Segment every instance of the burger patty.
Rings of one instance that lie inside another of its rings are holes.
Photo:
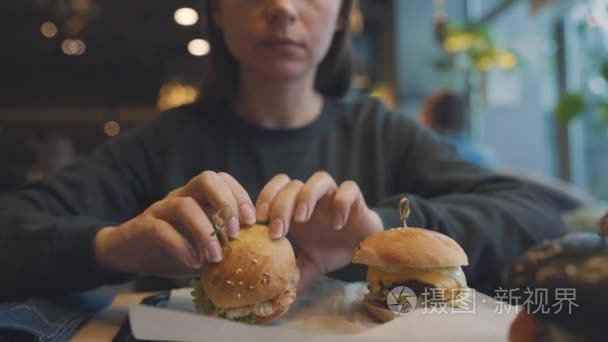
[[[384,309],[388,309],[387,300],[387,298],[380,295],[367,294],[365,298],[366,298],[366,302],[370,304]]]
[[[366,301],[371,304],[385,309],[388,309],[387,299],[391,291],[397,287],[404,286],[411,289],[420,299],[423,295],[427,289],[435,288],[434,286],[417,280],[410,280],[400,283],[392,283],[386,286],[383,282],[379,282],[383,292],[374,294],[370,292],[366,297]]]

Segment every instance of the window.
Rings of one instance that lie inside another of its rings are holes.
[[[569,123],[571,170],[574,182],[599,199],[608,200],[608,105],[608,74],[608,0],[588,0],[578,2],[569,10],[564,18],[565,44],[567,51],[565,67],[568,92],[581,94],[585,108]]]

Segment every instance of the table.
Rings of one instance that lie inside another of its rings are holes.
[[[75,342],[96,341],[111,341],[118,331],[121,325],[127,316],[129,306],[140,302],[146,297],[154,293],[128,293],[117,295],[114,299],[113,303],[107,308],[99,313],[79,330],[69,341]]]
[[[344,284],[337,281],[321,282],[295,304],[291,311],[291,327],[305,327],[319,333],[341,333],[348,330],[348,334],[363,329],[359,340],[377,340],[379,336],[400,342],[405,335],[413,341],[426,341],[430,340],[445,341],[447,335],[451,341],[506,341],[509,327],[517,312],[514,308],[497,315],[494,299],[476,292],[474,305],[476,309],[472,314],[438,314],[432,318],[419,312],[409,314],[400,321],[392,321],[382,328],[368,329],[360,324],[370,321],[368,315],[358,309],[348,311],[348,314],[338,314],[332,310],[342,311],[348,306],[356,305],[353,300],[358,301],[362,291],[366,291],[366,285],[362,283]],[[145,297],[159,293],[127,293],[116,296],[112,304],[93,318],[72,337],[71,341],[111,341],[128,315],[129,306],[140,303]],[[226,327],[219,329],[225,322],[206,322],[205,324],[213,324],[212,329],[204,330],[211,341],[226,339]],[[201,321],[194,322],[189,318],[183,323],[191,327],[195,336],[200,336]],[[277,332],[261,331],[254,332],[259,340],[272,340],[271,335]],[[160,317],[156,312],[161,329],[171,329],[171,322],[165,321],[166,315]],[[250,333],[239,327],[231,326],[229,330],[240,337]],[[187,295],[190,289],[179,289],[174,294],[178,297]],[[347,334],[340,340],[349,341],[354,338]],[[301,340],[297,335],[292,340]],[[298,310],[298,305],[304,306]],[[359,322],[355,326],[352,322]],[[453,330],[456,334],[449,334]],[[314,306],[309,305],[314,302]]]

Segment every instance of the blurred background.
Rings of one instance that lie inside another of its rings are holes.
[[[382,99],[387,105],[418,120],[433,94],[450,94],[459,98],[458,107],[449,101],[433,108],[464,116],[458,136],[483,155],[497,170],[533,179],[577,198],[592,206],[608,200],[608,15],[608,0],[360,0],[352,14],[357,67],[351,96],[364,94]],[[62,167],[100,144],[156,117],[159,112],[196,100],[209,51],[203,26],[203,0],[2,0],[0,7],[0,191],[10,191],[24,182],[36,180],[51,170]]]

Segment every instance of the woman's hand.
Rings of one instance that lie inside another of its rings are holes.
[[[383,230],[383,224],[377,213],[367,207],[363,196],[357,184],[351,181],[347,181],[338,186],[332,177],[326,172],[317,172],[305,183],[298,180],[291,180],[285,175],[277,175],[263,189],[256,204],[258,221],[270,221],[271,233],[274,238],[285,236],[289,232],[300,250],[298,257],[298,264],[301,270],[300,289],[304,289],[321,275],[337,270],[349,264],[356,246],[366,237]]]
[[[238,182],[228,174],[206,171],[192,179],[184,186],[171,192],[167,197],[155,203],[138,216],[116,227],[105,227],[98,233],[95,243],[95,253],[99,264],[110,271],[165,276],[195,274],[204,262],[221,262],[222,252],[217,236],[211,234],[215,231],[210,218],[217,212],[226,224],[226,232],[232,238],[238,238],[241,222],[248,225],[255,224],[255,210],[248,194]]]

